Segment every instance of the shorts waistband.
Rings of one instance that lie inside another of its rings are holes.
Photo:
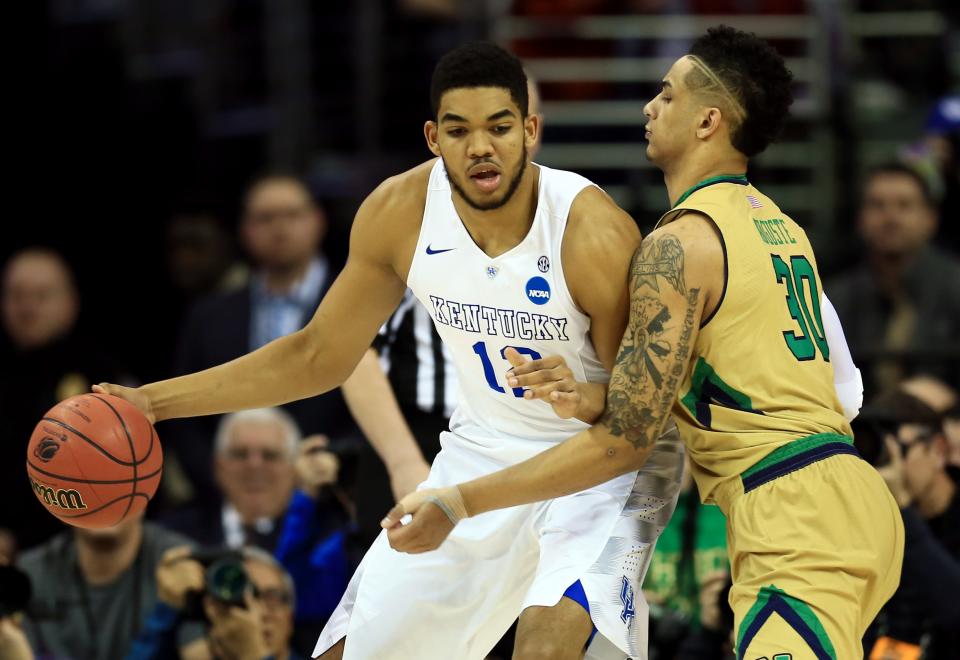
[[[725,513],[729,510],[729,506],[738,495],[745,494],[773,480],[831,456],[842,454],[859,455],[850,436],[832,433],[823,433],[800,438],[776,449],[741,474],[739,479],[731,479],[717,488],[714,494],[714,499]]]

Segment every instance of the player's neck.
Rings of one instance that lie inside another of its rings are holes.
[[[517,189],[508,203],[496,210],[484,211],[475,209],[468,204],[457,194],[453,194],[453,202],[458,214],[474,241],[485,253],[494,258],[518,245],[526,236],[530,229],[536,211],[540,174],[540,169],[532,164],[528,164]]]
[[[143,529],[141,525],[137,525],[113,544],[108,544],[79,535],[76,537],[77,559],[84,578],[88,584],[95,586],[108,584],[114,581],[132,565],[140,549],[143,535]]]
[[[946,511],[955,495],[956,487],[950,476],[943,472],[939,472],[934,478],[930,486],[917,501],[917,505],[923,517],[928,519],[937,517]]]
[[[691,189],[701,182],[711,178],[723,175],[743,175],[747,168],[747,158],[735,152],[719,156],[715,154],[692,154],[673,166],[664,168],[664,178],[671,207],[675,206],[685,192]]]

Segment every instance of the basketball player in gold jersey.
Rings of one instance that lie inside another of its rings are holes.
[[[672,413],[689,451],[701,498],[719,505],[726,516],[733,583],[730,600],[735,616],[737,657],[751,660],[862,659],[861,639],[864,630],[898,585],[903,548],[903,531],[899,511],[878,473],[857,455],[836,391],[821,305],[821,285],[812,249],[803,230],[745,178],[749,158],[763,150],[779,133],[791,102],[791,75],[774,49],[753,35],[720,26],[695,42],[690,54],[678,60],[663,79],[661,92],[646,106],[648,157],[663,171],[671,207],[635,254],[631,269],[631,316],[609,387],[606,411],[598,424],[524,463],[456,487],[416,492],[400,502],[383,521],[394,548],[417,553],[437,547],[460,517],[577,492],[640,466]],[[506,374],[514,387],[535,384],[520,366]],[[416,514],[407,525],[398,521],[407,512]]]

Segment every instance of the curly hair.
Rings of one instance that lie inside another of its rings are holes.
[[[685,79],[687,86],[697,92],[733,97],[744,112],[732,112],[731,142],[735,148],[748,157],[758,154],[779,137],[793,100],[792,88],[793,74],[788,70],[782,57],[769,43],[755,35],[722,25],[708,30],[707,34],[697,39],[691,48],[690,55],[700,59],[722,83],[724,90],[718,86],[716,81],[695,66]]]
[[[502,48],[490,42],[478,41],[465,44],[445,54],[439,61],[433,73],[430,90],[432,107],[435,119],[438,113],[442,95],[452,88],[494,87],[508,90],[512,99],[519,109],[522,117],[526,117],[528,109],[527,78],[520,60]]]

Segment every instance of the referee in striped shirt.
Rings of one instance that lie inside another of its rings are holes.
[[[369,442],[361,448],[358,458],[356,503],[359,541],[364,552],[381,531],[380,520],[396,501],[415,489],[426,478],[433,459],[440,450],[439,434],[448,428],[449,419],[456,406],[457,385],[454,367],[428,312],[408,289],[399,307],[382,328],[376,339],[342,389],[348,407]]]

